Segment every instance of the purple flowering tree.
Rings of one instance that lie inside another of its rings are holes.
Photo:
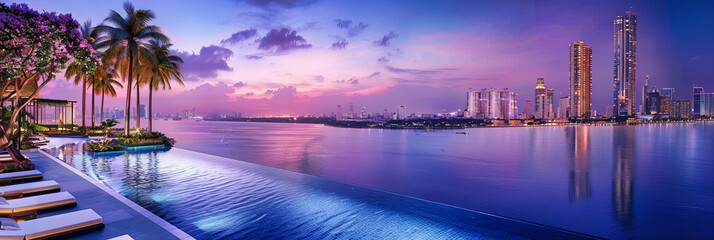
[[[73,62],[82,64],[82,70],[88,73],[93,72],[99,62],[99,56],[81,35],[78,29],[79,23],[72,18],[71,14],[57,14],[53,12],[38,12],[30,8],[25,4],[13,4],[9,6],[0,3],[0,85],[2,89],[0,93],[0,103],[10,102],[13,106],[12,113],[9,118],[4,118],[0,126],[0,149],[7,149],[13,159],[19,163],[26,160],[18,151],[19,143],[7,138],[18,131],[17,119],[24,107],[38,97],[39,91],[53,79],[54,75],[66,67],[68,63]]]

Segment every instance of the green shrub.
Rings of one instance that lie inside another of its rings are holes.
[[[121,135],[118,139],[118,143],[124,146],[139,146],[154,145],[158,145],[162,144],[169,147],[173,147],[175,143],[174,139],[167,137],[162,133],[158,132],[153,132],[149,134],[140,132],[136,132],[138,133],[134,133],[127,135]]]
[[[100,141],[94,141],[86,142],[84,146],[85,151],[92,152],[98,152],[119,151],[124,150],[124,147],[120,145],[119,144],[116,140],[102,140]]]

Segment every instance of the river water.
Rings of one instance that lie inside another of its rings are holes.
[[[422,131],[418,130],[347,129],[311,124],[261,123],[155,120],[155,128],[176,139],[178,148],[190,150],[326,178],[482,212],[490,213],[607,238],[624,239],[714,239],[714,122],[707,122],[627,126],[516,127],[510,128],[477,128],[462,130],[469,134],[455,134],[453,130]]]

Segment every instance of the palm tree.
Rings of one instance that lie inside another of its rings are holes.
[[[150,67],[144,68],[150,73],[148,82],[149,88],[149,118],[148,133],[152,133],[152,107],[153,89],[158,90],[160,86],[163,89],[171,89],[171,80],[175,81],[182,86],[184,86],[182,80],[183,76],[181,73],[183,61],[181,58],[171,53],[170,48],[173,44],[162,44],[156,41],[150,41],[149,48],[156,61],[155,65],[146,65]]]
[[[95,120],[94,122],[95,116],[95,101],[96,89],[95,84],[98,79],[96,75],[98,74],[96,70],[95,71],[90,77],[89,85],[90,85],[92,89],[91,94],[92,92],[91,103],[91,126],[94,127],[95,125]]]
[[[82,126],[85,127],[86,105],[86,99],[87,79],[90,74],[87,70],[86,67],[75,61],[70,64],[67,68],[65,72],[65,78],[69,79],[74,77],[74,84],[77,85],[81,82],[83,87],[82,88]],[[79,28],[83,38],[85,38],[90,45],[93,45],[96,41],[96,35],[92,33],[93,28],[91,26],[91,20],[88,20]]]
[[[131,100],[131,90],[133,85],[134,69],[138,61],[147,62],[151,62],[149,50],[143,45],[148,41],[153,39],[166,42],[170,39],[163,34],[158,26],[147,24],[156,17],[153,12],[149,10],[136,10],[131,3],[125,2],[123,6],[126,13],[126,17],[122,17],[118,12],[112,11],[109,16],[104,20],[111,25],[102,25],[97,27],[98,31],[107,35],[108,39],[98,46],[108,48],[105,53],[114,60],[116,65],[125,65],[123,66],[117,66],[121,71],[123,77],[127,78],[127,88],[125,122],[125,134],[129,135],[129,128]]]
[[[74,85],[82,84],[82,127],[86,126],[85,124],[86,102],[86,92],[87,86],[86,79],[89,74],[85,71],[83,66],[76,62],[72,62],[67,68],[65,72],[65,78],[67,79],[74,78]]]
[[[99,74],[94,82],[94,88],[95,94],[101,94],[100,113],[100,123],[104,122],[103,114],[104,104],[105,95],[108,95],[112,97],[116,97],[117,95],[115,88],[115,86],[123,87],[121,83],[113,78],[116,75],[113,69],[112,70],[110,66],[104,65],[99,66],[96,71],[102,74]]]

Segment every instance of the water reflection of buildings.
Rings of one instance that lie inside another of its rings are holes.
[[[589,128],[585,126],[566,128],[566,141],[570,144],[569,148],[571,155],[571,160],[569,168],[569,197],[570,201],[588,199],[592,196],[591,195],[590,167],[589,164],[590,154],[589,156],[590,145]]]
[[[614,158],[613,181],[612,198],[614,215],[621,225],[628,226],[632,224],[633,214],[633,184],[634,146],[634,132],[635,128],[631,127],[613,127],[613,148]]]

